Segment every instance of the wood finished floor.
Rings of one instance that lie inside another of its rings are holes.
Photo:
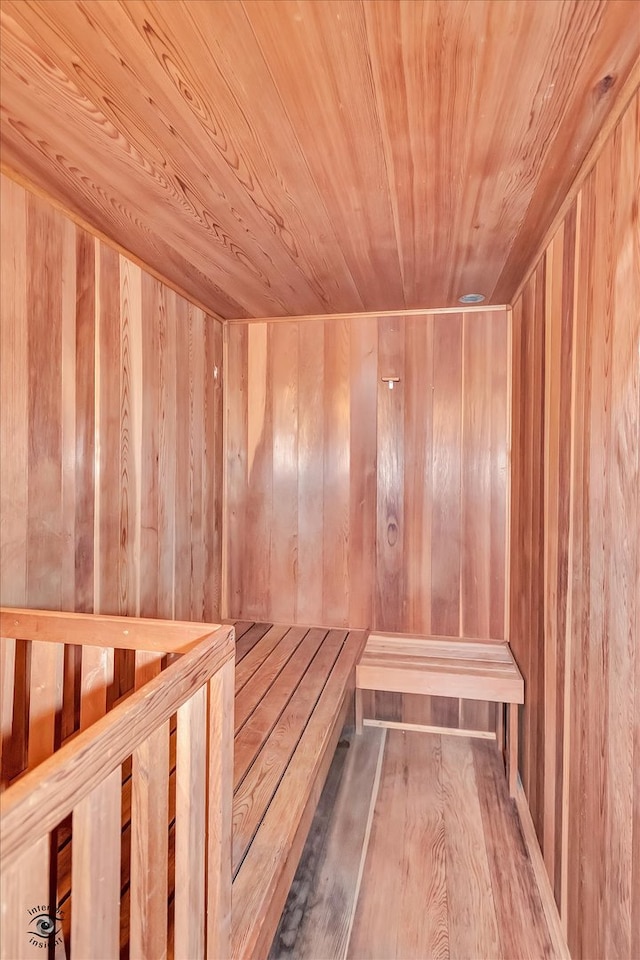
[[[556,957],[515,807],[509,797],[495,742],[366,727],[362,738],[346,730],[339,745],[271,951],[270,960],[426,960],[430,958],[457,958],[467,960],[530,960]]]

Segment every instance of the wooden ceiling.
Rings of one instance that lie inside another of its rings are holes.
[[[636,0],[221,0],[210,2],[84,0],[47,2],[2,1],[2,144],[4,165],[30,180],[224,318],[453,306],[462,293],[480,291],[493,303],[508,302],[617,95],[640,57],[640,8]]]

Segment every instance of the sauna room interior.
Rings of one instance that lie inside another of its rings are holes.
[[[0,642],[1,959],[428,960],[640,960],[640,2],[626,0],[1,0]]]

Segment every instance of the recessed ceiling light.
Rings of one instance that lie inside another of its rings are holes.
[[[475,293],[471,293],[462,296],[458,299],[460,303],[469,304],[479,303],[485,301],[485,296],[481,294]]]

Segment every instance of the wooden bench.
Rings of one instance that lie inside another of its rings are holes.
[[[375,633],[370,635],[356,671],[356,730],[361,733],[363,724],[375,722],[363,719],[362,690],[368,690],[460,698],[508,704],[507,748],[509,790],[513,797],[516,789],[518,745],[518,705],[524,702],[524,682],[508,644],[498,641],[425,637]],[[504,710],[499,709],[496,738],[502,750],[504,736]],[[377,725],[399,725],[376,720]],[[416,725],[400,724],[409,730]]]
[[[347,713],[351,705],[355,682],[355,667],[365,645],[366,633],[334,629],[279,626],[262,623],[236,623],[236,667],[233,818],[233,866],[231,956],[240,960],[267,957]]]

